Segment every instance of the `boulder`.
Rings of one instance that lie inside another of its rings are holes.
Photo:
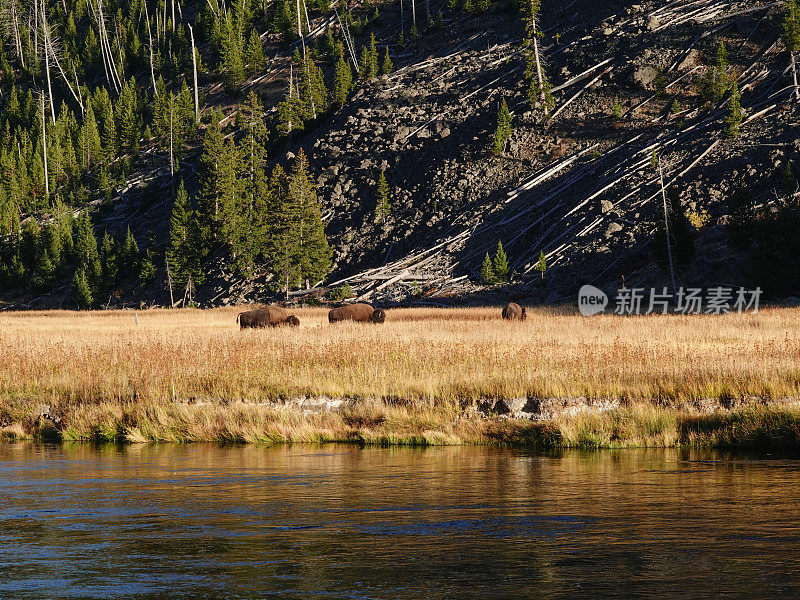
[[[644,65],[635,70],[633,77],[634,81],[646,89],[653,89],[655,86],[655,81],[658,76],[659,72],[657,68],[651,65]]]

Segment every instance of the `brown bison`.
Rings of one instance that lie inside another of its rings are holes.
[[[263,309],[259,309],[241,313],[237,317],[237,323],[239,323],[241,329],[250,328],[256,328],[275,327],[285,325],[296,327],[299,326],[299,319],[293,315],[289,315],[287,311],[282,308],[274,306],[270,306]]]
[[[329,313],[329,322],[334,323],[342,321],[352,321],[365,323],[368,322],[380,324],[384,323],[386,319],[386,314],[384,310],[379,308],[375,309],[371,306],[367,304],[352,304],[333,309]]]
[[[502,318],[506,320],[516,320],[525,321],[527,316],[526,313],[526,309],[515,303],[511,302],[502,310]]]

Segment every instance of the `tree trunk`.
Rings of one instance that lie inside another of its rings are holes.
[[[76,77],[76,84],[78,91],[77,95],[61,66],[50,39],[49,27],[45,19],[43,23],[44,32],[45,58],[47,61],[48,52],[56,65],[66,85],[76,101],[79,105],[83,114],[85,110],[80,94],[80,89],[77,80],[77,74]],[[51,108],[54,116],[52,91],[50,91],[50,96]],[[48,88],[50,88],[49,84],[50,80],[48,70]]]
[[[48,170],[47,155],[46,132],[45,103],[44,94],[41,95],[41,115],[42,133],[43,155],[44,172],[45,192],[46,198],[49,199],[49,183]]]
[[[196,57],[196,51],[192,27],[190,23],[188,26],[190,34],[192,53],[193,70],[194,88],[195,119],[196,123],[199,123],[199,102],[198,81],[198,77]]]
[[[798,101],[800,101],[800,87],[798,87],[798,83],[795,53],[790,51],[791,61],[795,98]]]
[[[304,35],[302,31],[302,22],[300,8],[300,0],[296,0],[297,14],[297,18],[298,34],[300,38],[303,51],[303,56],[305,59],[306,53],[306,48],[304,39]]]
[[[669,214],[663,174],[663,170],[660,158],[658,160],[658,169],[661,187],[664,211],[665,225],[665,232],[669,265],[673,295],[677,290],[674,267],[672,255],[672,249],[669,222]]]
[[[411,0],[412,6],[412,26],[416,26],[416,11],[415,4],[416,0]]]
[[[170,114],[170,170],[172,179],[174,180],[174,169],[173,136],[173,98],[170,94],[169,102]]]
[[[153,86],[154,92],[154,96],[157,96],[157,89],[156,82],[154,74],[153,53],[152,46],[153,48],[153,43],[150,24],[148,11],[147,6],[147,0],[143,1],[147,26],[149,45],[150,66],[151,78]]]
[[[56,118],[52,90],[50,70],[48,55],[48,34],[45,10],[45,4],[43,1],[41,8],[41,23],[43,35],[43,40],[44,59],[48,92],[51,115],[53,125],[56,125]]]
[[[23,69],[25,68],[24,52],[23,52],[19,30],[18,17],[16,7],[16,0],[11,0],[10,6],[11,8],[11,15],[14,39],[19,60]]]
[[[530,17],[532,21],[533,39],[534,51],[537,73],[537,77],[540,90],[540,99],[544,104],[546,101],[546,96],[544,88],[544,81],[539,52],[535,16]]]

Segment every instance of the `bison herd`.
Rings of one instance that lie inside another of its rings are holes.
[[[237,321],[241,329],[285,326],[296,327],[301,323],[297,317],[288,313],[285,309],[275,306],[269,306],[265,308],[244,312],[237,315]],[[349,321],[363,323],[383,324],[386,319],[386,312],[382,309],[373,307],[367,304],[360,303],[347,305],[329,310],[328,319],[330,323]],[[504,307],[501,314],[503,319],[524,321],[526,317],[526,309],[513,302]]]

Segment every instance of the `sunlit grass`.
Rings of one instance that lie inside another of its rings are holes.
[[[148,311],[138,313],[138,326],[133,312],[0,313],[0,425],[6,437],[20,437],[23,422],[43,403],[65,417],[64,438],[236,442],[306,441],[357,441],[363,443],[449,443],[524,440],[586,447],[617,445],[669,445],[689,441],[699,444],[694,431],[680,415],[708,400],[756,397],[768,400],[800,399],[800,309],[765,310],[757,315],[620,317],[604,316],[587,319],[565,310],[531,310],[525,323],[501,321],[498,308],[464,309],[405,309],[389,311],[386,325],[328,324],[324,309],[300,309],[301,328],[239,331],[234,320],[239,309]],[[583,397],[620,399],[627,408],[606,414],[577,416],[544,425],[505,423],[463,417],[477,401],[504,397]],[[308,415],[270,403],[300,396],[357,399],[351,410]],[[716,431],[714,438],[725,444],[725,435]],[[706,426],[701,437],[712,435]]]

